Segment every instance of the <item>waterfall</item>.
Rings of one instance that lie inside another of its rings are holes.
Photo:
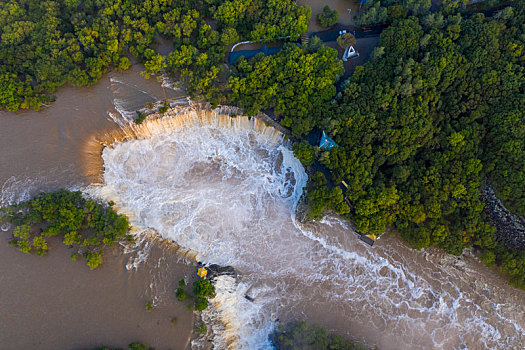
[[[420,251],[409,249],[394,237],[384,237],[372,248],[358,240],[354,231],[338,217],[328,215],[321,221],[300,225],[294,218],[295,208],[307,179],[304,169],[291,151],[283,134],[258,119],[242,116],[239,109],[232,107],[211,108],[197,104],[176,106],[163,115],[153,114],[141,126],[122,118],[120,130],[97,139],[98,148],[87,153],[91,156],[102,153],[103,164],[102,181],[88,190],[96,197],[115,202],[117,210],[129,216],[135,232],[155,232],[163,238],[176,242],[185,256],[202,262],[233,266],[238,273],[238,280],[222,275],[216,282],[217,294],[212,307],[202,315],[212,324],[213,342],[216,349],[269,349],[268,334],[275,326],[276,319],[287,320],[308,318],[342,334],[348,334],[384,349],[518,348],[525,340],[525,309],[522,302],[523,294],[510,288],[469,253],[457,259],[431,248]]]

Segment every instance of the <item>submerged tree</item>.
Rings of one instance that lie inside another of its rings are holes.
[[[363,350],[367,349],[364,345],[347,340],[340,336],[333,334],[329,334],[326,329],[320,326],[307,324],[306,322],[295,322],[279,326],[270,336],[270,340],[272,344],[277,350],[320,349]]]

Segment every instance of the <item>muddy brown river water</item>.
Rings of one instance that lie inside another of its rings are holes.
[[[506,285],[504,279],[482,265],[470,252],[457,259],[432,248],[414,252],[393,235],[385,235],[372,248],[359,241],[351,227],[336,217],[328,216],[321,221],[301,225],[294,220],[294,209],[307,176],[282,137],[261,123],[244,117],[229,118],[227,108],[215,113],[191,107],[177,109],[172,115],[137,127],[127,124],[131,113],[148,101],[185,95],[182,90],[162,89],[157,82],[145,80],[134,71],[108,74],[98,85],[87,89],[63,88],[57,94],[57,101],[41,112],[0,113],[0,200],[3,205],[24,199],[40,191],[65,187],[82,189],[99,198],[115,201],[119,210],[129,215],[137,231],[153,229],[161,236],[178,242],[196,260],[233,266],[239,274],[237,281],[223,275],[217,282],[218,294],[213,308],[204,313],[214,333],[213,343],[217,348],[268,349],[267,336],[278,320],[308,319],[338,333],[384,349],[521,349],[525,340],[525,293]],[[103,344],[122,346],[131,341],[143,341],[159,349],[187,349],[194,315],[174,300],[173,290],[178,279],[192,273],[194,267],[180,263],[180,254],[157,244],[126,254],[108,251],[102,269],[90,272],[83,263],[69,261],[67,248],[53,246],[45,258],[23,255],[7,245],[7,234],[0,239],[0,349],[83,349]],[[122,128],[133,137],[104,149],[88,146]],[[144,254],[149,258],[134,271],[124,267]],[[144,311],[144,302],[153,299],[158,306],[151,314]],[[103,185],[87,188],[91,183],[103,180]],[[178,318],[174,327],[169,320]]]
[[[177,281],[193,272],[193,267],[180,263],[178,257],[159,247],[152,248],[147,263],[137,270],[127,271],[125,267],[138,253],[120,254],[121,250],[107,251],[101,269],[90,271],[83,261],[70,262],[68,249],[58,244],[51,244],[49,253],[46,257],[26,256],[7,244],[9,233],[0,232],[0,350],[33,349],[88,349],[103,345],[123,347],[134,341],[140,341],[160,349],[181,349],[189,347],[189,338],[192,327],[193,314],[177,301],[173,294]],[[115,112],[115,105],[133,110],[143,107],[145,102],[183,95],[181,91],[161,88],[160,84],[143,79],[136,69],[125,73],[109,73],[96,85],[90,88],[78,88],[64,87],[57,92],[57,101],[39,112],[25,111],[16,113],[0,112],[0,204],[4,205],[28,198],[40,191],[55,190],[61,188],[80,189],[89,184],[101,174],[89,173],[84,152],[85,145],[93,138],[115,128],[115,124],[108,116],[108,112]],[[157,307],[153,312],[146,313],[144,307],[147,300],[154,300]]]

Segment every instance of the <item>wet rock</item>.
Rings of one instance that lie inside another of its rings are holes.
[[[295,216],[296,214],[296,218],[299,222],[303,223],[306,221],[307,215],[307,208],[306,195],[304,192],[297,204],[296,211]]]
[[[235,269],[231,266],[222,266],[215,264],[205,265],[199,262],[199,267],[201,266],[205,266],[208,271],[207,277],[209,280],[213,280],[215,278],[219,276],[224,276],[222,275],[231,276],[235,278],[236,278],[236,274]]]
[[[514,250],[525,250],[525,218],[514,214],[509,211],[496,196],[495,192],[491,185],[487,183],[482,193],[482,198],[485,204],[484,210],[488,218],[497,229],[497,240],[502,243],[508,248]]]

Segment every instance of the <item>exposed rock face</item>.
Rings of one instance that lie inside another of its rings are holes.
[[[296,211],[296,220],[297,220],[302,223],[306,222],[307,210],[307,204],[306,195],[304,192],[297,204]]]
[[[497,239],[507,247],[507,248],[515,250],[525,250],[525,218],[510,212],[501,202],[496,196],[494,190],[488,182],[483,191],[482,196],[485,206],[484,210],[489,220],[494,224],[497,229]]]
[[[201,266],[205,266],[208,271],[207,278],[211,281],[213,281],[216,277],[224,275],[231,276],[236,279],[236,273],[234,268],[230,266],[221,266],[216,264],[204,265],[202,265],[199,261],[198,265]]]

